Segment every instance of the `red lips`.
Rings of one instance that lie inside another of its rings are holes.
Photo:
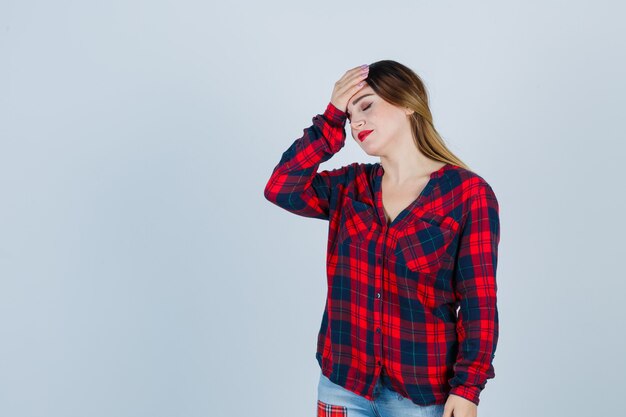
[[[374,130],[367,130],[365,131],[359,132],[358,137],[359,140],[362,141]]]

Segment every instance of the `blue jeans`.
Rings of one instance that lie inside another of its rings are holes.
[[[421,406],[395,392],[390,386],[388,377],[384,372],[380,377],[374,390],[374,399],[370,401],[330,381],[320,370],[320,378],[318,386],[318,392],[317,417],[324,417],[442,417],[444,408],[444,404]]]

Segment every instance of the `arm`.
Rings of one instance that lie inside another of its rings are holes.
[[[483,183],[474,196],[470,197],[469,210],[460,238],[460,246],[455,268],[455,294],[460,303],[457,324],[457,331],[459,343],[459,350],[454,368],[455,376],[448,381],[452,387],[450,393],[463,397],[478,405],[480,393],[485,386],[487,379],[495,377],[492,361],[494,357],[498,338],[498,323],[496,271],[497,263],[497,253],[500,236],[499,207],[495,194],[488,184]]]
[[[324,113],[313,117],[313,124],[304,130],[304,135],[298,139],[284,152],[280,161],[274,169],[264,190],[264,195],[267,200],[293,213],[303,216],[324,219],[329,219],[329,200],[331,191],[339,180],[343,178],[347,167],[317,173],[318,165],[327,160],[344,146],[346,136],[344,125],[347,118],[346,113],[329,103]]]

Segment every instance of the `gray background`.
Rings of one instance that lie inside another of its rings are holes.
[[[197,1],[2,1],[0,12],[0,416],[314,416],[319,368],[315,359],[316,339],[324,306],[326,222],[295,216],[264,200],[263,189],[280,156],[326,106],[334,84],[350,67],[390,58],[412,67],[428,85],[435,125],[452,150],[492,185],[501,207],[501,238],[498,270],[500,338],[494,363],[496,374],[481,395],[479,417],[614,415],[619,412],[626,369],[623,302],[625,291],[623,129],[626,89],[624,6],[618,1],[503,1],[295,2],[266,1],[231,4]],[[345,148],[319,168],[328,170],[354,161],[375,162],[349,136]]]

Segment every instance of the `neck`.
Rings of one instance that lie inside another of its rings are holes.
[[[383,168],[385,178],[388,183],[395,185],[401,185],[408,182],[430,177],[431,173],[441,168],[445,163],[427,158],[422,153],[410,154],[395,157],[389,156],[381,156],[380,161]]]

